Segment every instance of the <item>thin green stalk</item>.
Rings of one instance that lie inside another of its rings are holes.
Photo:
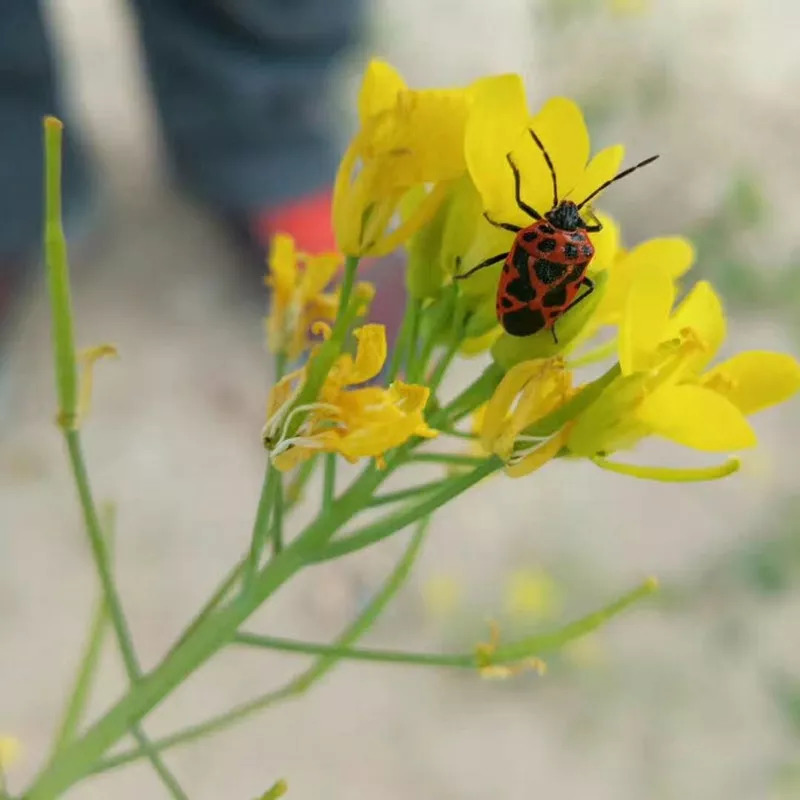
[[[408,488],[387,493],[373,497],[368,506],[372,508],[405,500],[418,497],[428,492],[440,489],[446,481],[439,479],[424,484],[420,484]]]
[[[337,462],[335,453],[329,453],[324,456],[324,474],[322,498],[322,509],[323,513],[329,509],[335,498],[335,491]]]
[[[498,644],[489,656],[479,655],[475,652],[455,654],[422,653],[380,649],[346,647],[301,641],[280,637],[268,636],[242,632],[234,636],[234,642],[252,647],[312,655],[327,655],[338,659],[424,666],[475,669],[488,664],[495,665],[506,665],[559,649],[570,642],[594,630],[639,600],[653,593],[657,587],[655,579],[649,579],[634,589],[602,608],[560,628],[514,641],[504,645]]]
[[[51,750],[51,757],[73,739],[83,718],[102,649],[103,638],[109,618],[106,604],[101,600],[97,605],[92,617],[89,634],[65,711]]]
[[[485,463],[487,456],[473,456],[458,454],[452,454],[431,452],[433,453],[417,453],[410,456],[409,461],[417,463],[434,463],[459,466],[466,466],[475,467]]]
[[[313,456],[299,466],[296,472],[285,490],[285,506],[284,510],[288,512],[303,498],[303,494],[305,487],[312,475],[316,466],[320,459]]]
[[[153,745],[159,752],[218,732],[241,720],[282,700],[298,696],[323,677],[339,661],[336,656],[328,654],[317,660],[306,670],[283,687],[265,694],[230,711],[155,741]],[[336,640],[334,647],[347,648],[360,638],[372,625],[406,581],[417,558],[426,534],[429,520],[424,518],[420,523],[401,558],[382,586],[359,615]],[[92,770],[93,774],[103,772],[119,767],[143,757],[142,749],[132,749],[107,758],[96,764]]]
[[[461,342],[459,341],[454,341],[449,343],[444,353],[442,354],[433,370],[430,377],[427,382],[431,393],[431,397],[435,396],[444,377],[448,369],[456,355]]]
[[[277,478],[277,472],[268,461],[265,469],[255,518],[252,529],[249,556],[243,579],[243,586],[247,589],[254,579],[259,569],[264,547],[270,528],[270,521],[275,495],[274,483]]]
[[[66,242],[62,224],[61,201],[62,145],[63,124],[55,117],[45,117],[44,124],[45,191],[44,245],[48,291],[51,306],[52,334],[58,407],[58,420],[61,427],[67,429],[75,427],[77,420],[78,385]]]
[[[451,323],[456,299],[456,287],[452,285],[449,289],[445,289],[442,295],[432,308],[429,308],[427,334],[418,358],[416,359],[414,372],[410,375],[409,380],[413,382],[419,382],[428,370],[428,365],[434,350],[443,339],[443,335]]]
[[[11,800],[10,796],[8,793],[7,785],[4,767],[3,762],[1,757],[0,760],[0,800]]]
[[[284,779],[279,780],[257,800],[278,800],[278,798],[283,797],[288,791],[288,785]]]
[[[283,508],[284,504],[283,481],[282,473],[276,471],[276,476],[274,488],[273,507],[273,516],[270,537],[272,544],[273,556],[278,554],[284,549],[283,524]]]
[[[189,800],[188,796],[166,766],[158,751],[155,748],[152,743],[139,726],[135,725],[131,729],[134,738],[145,756],[151,764],[167,790],[175,800]]]
[[[417,299],[412,299],[412,304],[409,336],[405,358],[405,376],[407,381],[414,382],[414,377],[417,373],[417,348],[419,337],[419,333],[421,318],[421,301]]]
[[[442,409],[435,414],[429,422],[434,427],[440,425],[450,427],[490,399],[505,374],[501,368],[493,362],[484,371],[478,379],[465,389],[455,398]]]
[[[356,550],[362,549],[386,538],[402,528],[431,513],[492,473],[502,468],[503,462],[494,456],[486,459],[472,471],[454,477],[444,482],[439,490],[428,493],[416,504],[410,504],[400,510],[331,543],[314,555],[314,561],[318,562],[340,557]]]
[[[409,340],[412,334],[413,320],[417,307],[413,298],[408,294],[406,301],[406,305],[403,318],[393,347],[392,347],[389,364],[386,371],[387,383],[392,383],[395,379],[402,364],[409,346]]]
[[[64,434],[72,470],[77,489],[96,570],[99,578],[105,603],[117,638],[121,654],[127,670],[134,675],[139,673],[139,664],[116,585],[111,572],[108,547],[104,537],[92,495],[82,450],[79,434],[76,430],[66,430]]]

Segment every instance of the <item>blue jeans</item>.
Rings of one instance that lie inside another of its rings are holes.
[[[137,17],[151,83],[162,123],[163,134],[177,178],[188,190],[223,213],[244,215],[330,185],[336,162],[336,145],[331,132],[328,79],[339,54],[357,36],[360,18],[358,0],[131,0]],[[42,194],[41,117],[51,113],[70,120],[59,91],[59,71],[50,49],[41,10],[36,0],[3,0],[0,15],[0,256],[30,253],[39,242]],[[65,143],[64,186],[65,215],[91,195],[91,178],[73,128],[68,128]]]

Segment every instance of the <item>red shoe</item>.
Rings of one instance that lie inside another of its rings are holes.
[[[328,190],[260,212],[248,225],[248,238],[263,264],[268,253],[271,237],[278,233],[285,233],[293,237],[299,250],[311,253],[333,252],[337,249],[331,222],[332,193]],[[377,291],[370,315],[371,320],[386,325],[389,342],[393,340],[401,322],[405,308],[404,258],[398,253],[378,259],[365,259],[360,266],[360,272],[365,279],[375,284]]]

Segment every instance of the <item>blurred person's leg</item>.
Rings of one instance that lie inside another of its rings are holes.
[[[39,268],[43,206],[43,178],[42,117],[48,114],[63,117],[54,64],[40,5],[36,0],[3,0],[0,10],[0,346],[12,335],[21,307],[20,299],[43,273]],[[65,136],[63,174],[63,203],[65,231],[71,243],[88,233],[95,208],[88,172],[73,127],[70,123],[70,135]],[[0,379],[6,381],[6,371],[0,369]]]
[[[139,11],[141,32],[168,149],[178,178],[187,189],[227,217],[239,221],[261,245],[267,246],[269,235],[280,228],[296,235],[305,250],[329,249],[333,243],[329,220],[330,189],[338,157],[329,105],[331,74],[341,52],[357,35],[360,20],[358,0],[132,0]]]
[[[49,114],[64,117],[52,53],[40,5],[36,0],[3,0],[0,12],[0,276],[6,278],[22,270],[35,268],[41,237],[43,171],[42,141],[42,116]],[[90,180],[75,137],[74,130],[70,125],[71,135],[65,137],[64,168],[64,199],[65,221],[68,232],[75,231],[78,219],[89,212]]]

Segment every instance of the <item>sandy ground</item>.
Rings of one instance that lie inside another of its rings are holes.
[[[123,359],[101,367],[85,445],[97,496],[118,504],[117,560],[121,592],[145,667],[154,663],[244,545],[260,484],[264,456],[258,440],[269,376],[261,341],[262,297],[213,221],[173,194],[160,167],[155,122],[139,66],[129,19],[121,2],[64,0],[53,13],[66,50],[79,109],[108,180],[108,230],[98,257],[75,267],[75,299],[80,343],[115,342]],[[710,649],[705,621],[668,623],[645,609],[615,624],[604,645],[631,689],[616,685],[613,702],[597,702],[591,679],[523,678],[513,687],[484,684],[475,678],[370,665],[343,665],[310,695],[167,758],[193,799],[251,798],[280,776],[289,779],[292,798],[526,799],[542,794],[558,798],[767,798],[761,767],[785,746],[758,691],[751,659],[729,662]],[[578,559],[587,578],[575,610],[588,609],[652,572],[667,582],[691,575],[694,565],[747,535],[777,495],[797,485],[785,429],[797,429],[797,406],[772,412],[759,421],[764,468],[709,486],[674,487],[629,482],[580,465],[555,465],[531,480],[490,482],[438,518],[414,579],[369,641],[422,648],[447,646],[449,629],[426,612],[421,591],[430,579],[445,573],[472,587],[471,641],[483,635],[485,618],[499,604],[503,577],[515,563]],[[769,189],[784,198],[793,190],[798,101],[784,92],[800,71],[786,16],[793,4],[681,0],[643,20],[622,22],[605,48],[594,40],[532,85],[535,98],[573,89],[588,74],[604,75],[627,54],[670,57],[680,98],[669,118],[642,124],[625,137],[637,153],[657,134],[673,156],[673,168],[654,176],[655,189],[674,209],[654,215],[642,209],[645,185],[634,186],[613,208],[644,235],[678,227],[714,205],[726,164],[739,159],[763,165]],[[32,301],[9,359],[10,383],[0,442],[0,727],[22,738],[27,756],[12,777],[21,786],[45,751],[95,596],[94,580],[53,414],[46,308],[39,296]],[[553,57],[524,1],[384,3],[375,12],[375,49],[393,59],[414,82],[445,83],[491,71],[520,70],[533,79]],[[399,540],[357,558],[311,573],[281,594],[255,624],[263,630],[324,640],[334,635],[391,565]],[[147,722],[154,736],[268,689],[300,664],[296,658],[231,651],[216,659]],[[167,797],[147,768],[139,766],[81,785],[68,794],[76,800]],[[781,331],[759,318],[741,321],[733,338],[738,346],[790,347]],[[95,706],[100,711],[122,688],[120,667],[110,646]],[[772,619],[760,644],[792,657],[785,633]],[[782,221],[797,221],[797,203]]]

